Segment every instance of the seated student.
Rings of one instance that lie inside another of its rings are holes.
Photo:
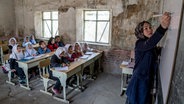
[[[52,37],[51,37],[48,42],[48,43],[47,47],[52,51],[56,50],[58,47],[56,43],[55,44],[55,39]]]
[[[58,47],[64,47],[66,45],[62,42],[64,41],[61,41],[60,36],[55,36],[55,43],[56,43]]]
[[[33,44],[29,41],[29,37],[25,37],[24,40],[24,42],[22,44],[23,47],[27,47],[25,46],[29,43]]]
[[[55,50],[55,54],[51,57],[51,65],[49,66],[54,67],[62,67],[70,65],[69,64],[69,60],[68,62],[64,56],[65,54],[65,49],[62,47],[58,47],[56,51]],[[60,81],[56,76],[55,78],[52,74],[52,72],[53,71],[49,70],[49,77],[54,80],[56,80],[56,84],[55,85],[52,89],[52,90],[55,94],[59,94],[60,93],[60,89],[61,85]]]
[[[88,44],[86,43],[84,43],[82,48],[84,53],[89,52],[98,52],[98,50],[90,48]]]
[[[11,68],[12,72],[16,72],[14,73],[19,77],[19,81],[21,85],[22,84],[26,83],[26,79],[23,69],[19,67],[17,62],[15,61],[23,59],[24,57],[23,53],[21,49],[20,45],[17,45],[13,47],[12,52],[10,55],[9,63],[10,65],[10,70]]]
[[[72,53],[74,53],[73,48],[74,47],[70,44],[66,44],[65,46],[66,50],[66,58],[71,62],[72,62],[76,59],[78,58],[74,56],[76,56],[76,55]]]
[[[35,37],[36,36],[32,35],[30,37],[30,41],[32,44],[36,44]]]
[[[80,44],[81,43],[76,42],[74,45],[74,54],[73,52],[74,57],[78,58],[82,56],[83,56],[83,52],[81,47]]]
[[[36,56],[37,52],[33,47],[31,43],[28,43],[26,47],[26,49],[24,53],[25,57]]]
[[[9,43],[8,48],[9,46],[9,51],[11,54],[13,47],[17,45],[17,40],[13,37],[9,39]]]
[[[31,43],[28,43],[26,47],[26,49],[24,53],[25,57],[29,57],[36,56],[37,55],[37,51],[33,48]],[[30,79],[35,76],[36,76],[36,75],[38,72],[37,68],[38,69],[37,65],[36,67],[30,68],[29,71],[31,74],[32,75],[28,78]]]
[[[49,50],[46,46],[46,43],[45,42],[41,40],[39,43],[40,47],[39,46],[37,54],[43,54],[51,52],[50,49]]]

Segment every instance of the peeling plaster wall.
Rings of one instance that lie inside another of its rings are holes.
[[[12,0],[0,0],[0,15],[1,13],[0,18],[0,35],[2,40],[2,37],[6,35],[10,35],[14,34],[15,30],[15,18],[14,5],[14,1]]]
[[[116,61],[116,58],[112,58],[117,55],[122,55],[119,60],[124,60],[125,58],[126,53],[122,54],[115,53],[120,51],[123,53],[125,49],[126,50],[133,50],[136,39],[134,35],[134,31],[135,27],[140,21],[144,20],[148,20],[154,12],[159,12],[160,8],[160,0],[14,0],[15,2],[16,24],[16,32],[20,34],[22,33],[27,34],[31,34],[29,33],[34,32],[34,12],[37,11],[44,11],[59,10],[59,34],[64,36],[64,38],[67,43],[71,43],[75,41],[76,41],[76,34],[79,29],[75,27],[78,22],[77,20],[76,22],[76,16],[78,15],[76,9],[88,8],[91,9],[111,9],[112,11],[112,32],[111,47],[97,46],[92,46],[100,49],[104,49],[105,51],[105,57],[109,56],[110,54],[111,58],[106,58],[106,60],[104,60],[104,67],[104,71],[109,70],[106,72],[111,72],[117,74],[121,73],[120,72],[119,67],[119,63],[111,63]],[[112,53],[112,50],[114,55],[108,53]]]

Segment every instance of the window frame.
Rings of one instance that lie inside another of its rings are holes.
[[[83,26],[82,29],[83,29],[82,33],[83,31],[82,40],[84,42],[86,42],[90,44],[103,45],[107,46],[111,46],[111,35],[112,31],[111,33],[112,29],[112,10],[106,9],[83,9],[82,14],[83,14],[82,18],[83,18],[82,22]],[[98,27],[98,23],[100,23],[101,22],[108,22],[109,24],[109,29],[108,40],[107,44],[106,42],[98,42],[97,37],[98,33],[97,35],[98,29],[97,31]],[[94,21],[96,24],[95,30],[96,28],[95,37],[95,41],[85,41],[85,26],[86,28],[85,23],[87,21],[92,21],[93,22]],[[109,13],[109,20],[98,20],[98,11],[108,11]],[[96,13],[96,20],[87,20],[85,18],[85,12],[88,11],[95,11]]]
[[[59,11],[42,11],[42,37],[44,38],[48,38],[53,37],[53,21],[57,21],[58,23],[58,28],[56,33],[59,33]],[[50,33],[51,31],[51,36],[49,37],[45,37],[44,34],[44,28],[45,30],[44,26],[44,22],[47,21],[51,21],[51,28]],[[50,12],[50,19],[44,19],[44,12]],[[58,12],[58,19],[53,19],[53,12]],[[56,35],[55,34],[55,36],[56,36]]]

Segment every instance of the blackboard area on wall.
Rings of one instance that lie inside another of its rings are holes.
[[[164,104],[168,103],[167,102],[169,92],[171,81],[173,69],[175,61],[175,57],[178,38],[179,34],[179,30],[181,17],[181,13],[183,4],[183,0],[164,0],[163,5],[163,12],[166,11],[170,12],[172,13],[171,17],[172,17],[170,26],[167,32],[167,34],[162,45],[163,48],[161,53],[160,64],[159,68],[160,72],[161,85],[162,89],[163,99]]]

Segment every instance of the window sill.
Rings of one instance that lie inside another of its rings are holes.
[[[50,39],[48,38],[40,37],[36,39],[42,40],[44,40],[48,41]]]
[[[99,43],[87,42],[80,42],[82,43],[86,43],[90,45],[102,46],[111,47],[111,44],[107,44]]]

